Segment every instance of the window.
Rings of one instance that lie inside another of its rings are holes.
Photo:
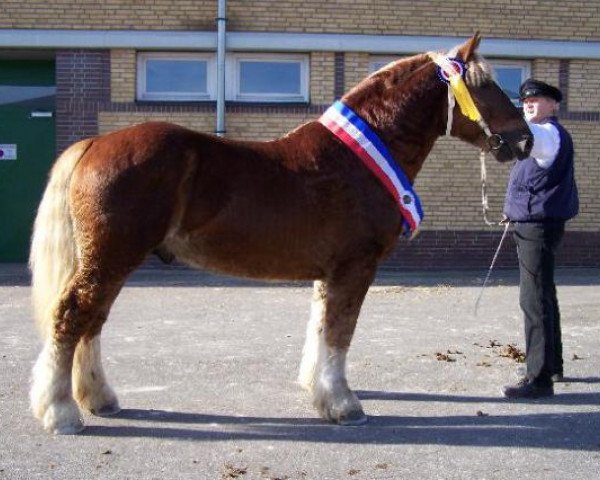
[[[144,53],[139,53],[138,58],[138,100],[160,100],[181,101],[208,100],[214,97],[214,84],[212,72],[213,55],[203,54]]]
[[[233,54],[228,55],[226,62],[226,100],[242,102],[308,102],[309,66],[308,55],[296,54]],[[138,53],[138,81],[137,100],[160,101],[191,101],[212,100],[216,99],[216,54],[203,54],[165,53]]]
[[[308,57],[304,55],[278,55],[272,54],[256,55],[234,54],[229,60],[227,96],[229,100],[242,101],[308,102]]]
[[[520,106],[521,104],[519,96],[519,87],[526,79],[530,77],[530,66],[529,62],[521,61],[491,61],[494,71],[495,80],[515,105]]]

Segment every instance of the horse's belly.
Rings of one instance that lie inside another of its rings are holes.
[[[192,238],[181,236],[174,236],[164,242],[164,247],[180,261],[199,268],[237,276],[262,279],[303,280],[318,279],[324,277],[324,270],[318,255],[311,254],[310,248],[299,249],[289,244],[283,245],[277,241],[268,241],[256,242],[246,238],[237,238],[233,239],[222,236],[205,235]]]

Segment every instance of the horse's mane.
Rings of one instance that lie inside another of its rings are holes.
[[[420,54],[413,56],[398,60],[393,61],[382,67],[368,76],[366,80],[373,79],[389,79],[391,76],[395,82],[400,82],[412,75],[428,58],[426,54]],[[477,87],[484,85],[493,80],[493,69],[490,63],[485,60],[485,58],[478,53],[474,53],[467,64],[466,81],[468,85]],[[456,55],[456,50],[451,50],[449,54],[451,57]]]
[[[431,83],[440,81],[432,74],[434,66],[428,54],[423,53],[391,62],[371,74],[349,91],[343,98],[359,108],[365,120],[375,127],[379,124],[392,122],[405,107],[410,109],[413,116],[417,103],[421,111],[430,111],[436,105],[436,101],[431,95],[423,97],[423,93]],[[492,67],[483,57],[475,52],[467,63],[466,84],[477,88],[493,81]],[[457,56],[457,48],[449,51],[448,56]]]
[[[474,53],[473,58],[469,61],[465,80],[468,85],[476,87],[482,86],[493,81],[493,70],[492,65],[488,62],[478,53]]]

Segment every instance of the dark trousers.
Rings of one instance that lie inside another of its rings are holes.
[[[546,384],[551,383],[551,376],[556,373],[563,373],[563,367],[560,316],[554,279],[555,261],[555,254],[564,234],[564,222],[536,222],[534,223],[516,223],[513,237],[517,245],[520,274],[520,305],[524,314],[527,372],[528,380]]]

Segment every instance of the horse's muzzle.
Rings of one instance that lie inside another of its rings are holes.
[[[512,148],[516,157],[520,160],[522,160],[528,157],[530,153],[533,146],[533,137],[530,133],[522,136],[520,140],[514,143]]]

